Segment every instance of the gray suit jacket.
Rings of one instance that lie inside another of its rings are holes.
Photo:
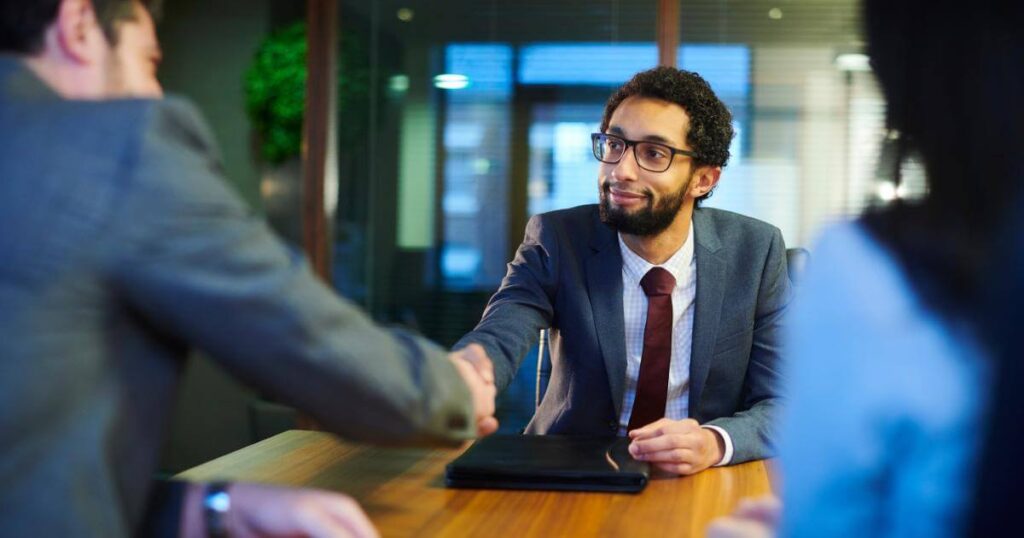
[[[527,350],[536,342],[541,329],[550,328],[552,372],[547,391],[527,429],[527,433],[588,434],[615,434],[625,391],[626,362],[621,253],[615,232],[600,221],[596,204],[537,215],[530,220],[525,237],[498,292],[492,298],[479,325],[456,344],[458,349],[474,341],[483,345],[494,361],[499,390],[508,385]],[[779,230],[755,219],[716,209],[696,209],[693,215],[697,277],[690,378],[689,413],[699,423],[716,425],[727,431],[734,442],[733,464],[770,456],[780,367],[780,325],[790,294],[783,239]]]
[[[0,314],[0,536],[124,536],[134,531],[145,506],[187,348],[198,347],[243,381],[306,412],[331,431],[355,440],[384,443],[433,442],[455,443],[475,435],[469,392],[441,348],[409,335],[382,330],[313,276],[303,259],[292,254],[225,184],[209,132],[193,107],[180,100],[97,102],[63,102],[11,57],[0,57]]]

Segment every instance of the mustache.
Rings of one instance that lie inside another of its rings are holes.
[[[650,199],[654,196],[649,188],[643,188],[639,190],[633,190],[629,188],[626,188],[619,183],[614,183],[610,181],[604,181],[601,185],[601,190],[603,194],[608,195],[613,187],[620,191],[626,192],[631,194],[640,195]]]

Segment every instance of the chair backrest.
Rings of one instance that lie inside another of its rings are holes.
[[[548,333],[548,329],[542,329],[540,335],[538,349],[537,369],[535,399],[535,408],[538,407],[546,392],[552,366],[549,349]]]
[[[549,340],[548,329],[540,331],[537,366],[535,401],[535,407],[539,406],[546,392],[552,369],[549,348]],[[793,285],[797,284],[805,269],[810,257],[809,251],[803,248],[788,248],[786,253],[788,278]]]
[[[809,251],[803,248],[788,248],[786,252],[788,276],[791,284],[797,284],[805,270],[810,257]]]

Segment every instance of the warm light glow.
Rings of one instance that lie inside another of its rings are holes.
[[[413,20],[414,16],[414,11],[409,8],[402,8],[398,10],[396,15],[398,19],[403,22],[409,22]]]
[[[260,192],[263,199],[271,198],[276,196],[283,190],[277,182],[267,178],[265,178],[260,181]]]
[[[469,80],[467,76],[459,74],[441,74],[434,77],[434,86],[441,89],[452,90],[456,90],[466,88],[469,84]]]
[[[769,10],[768,14],[769,18],[775,20],[779,20],[783,18],[783,13],[781,9],[777,7],[774,7]]]

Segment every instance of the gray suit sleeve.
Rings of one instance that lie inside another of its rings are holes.
[[[494,363],[496,384],[499,391],[504,390],[511,382],[524,356],[531,346],[538,341],[540,330],[551,327],[553,316],[553,300],[557,279],[557,241],[554,233],[548,226],[542,215],[531,217],[528,223],[524,239],[508,269],[499,289],[489,302],[481,320],[474,330],[466,335],[453,348],[458,350],[473,342],[482,345]]]
[[[355,306],[340,298],[314,276],[301,256],[290,252],[226,185],[206,127],[192,107],[180,101],[170,100],[152,107],[122,203],[120,221],[128,227],[111,242],[108,271],[112,282],[128,307],[147,322],[159,336],[203,350],[239,379],[305,412],[329,430],[351,439],[379,443],[454,443],[475,436],[475,426],[470,393],[442,349],[416,336],[379,328]]]
[[[783,320],[792,292],[787,270],[784,241],[780,231],[776,229],[773,233],[758,292],[752,344],[743,390],[743,406],[745,410],[732,416],[711,420],[708,424],[720,427],[728,433],[733,442],[734,451],[731,463],[740,463],[774,456],[776,432],[775,419],[779,403],[780,371],[782,366],[781,347],[783,335]]]

